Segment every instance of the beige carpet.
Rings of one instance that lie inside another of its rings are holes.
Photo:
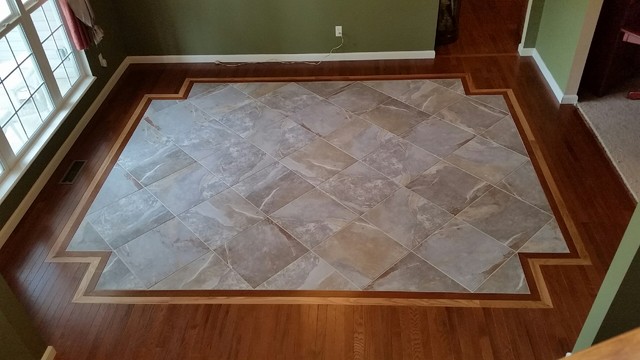
[[[640,89],[640,76],[636,76],[613,90],[607,95],[600,98],[586,97],[579,102],[578,107],[615,165],[636,200],[640,199],[640,100],[633,101],[626,98],[627,92],[631,89]]]

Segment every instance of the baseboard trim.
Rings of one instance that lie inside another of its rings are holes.
[[[323,54],[250,54],[228,55],[178,55],[156,56],[130,56],[126,58],[129,63],[202,63],[231,62],[235,63],[242,62],[250,63],[267,62],[305,62],[329,61],[386,60],[421,59],[435,59],[435,51],[430,50],[424,51],[408,51],[386,52],[362,52]]]
[[[48,346],[43,355],[41,358],[41,360],[54,360],[56,353],[55,349],[51,346]]]
[[[129,64],[125,59],[114,73],[80,120],[69,136],[53,157],[9,219],[5,224],[0,231],[0,249],[5,243],[11,234],[19,223],[61,162],[84,129],[113,88],[124,72]]]
[[[551,88],[559,104],[567,104],[576,105],[578,101],[578,95],[565,95],[563,90],[560,87],[556,81],[540,55],[535,47],[532,52],[532,55],[536,64],[542,73],[546,81]]]
[[[524,48],[523,44],[519,44],[518,49],[519,55],[522,56],[530,57],[533,56],[534,48]]]

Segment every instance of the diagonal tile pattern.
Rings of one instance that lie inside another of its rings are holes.
[[[66,250],[112,252],[95,290],[205,290],[217,289],[386,291],[527,294],[529,289],[518,253],[546,252],[565,253],[569,251],[502,95],[466,96],[461,80],[454,79],[380,81],[256,82],[240,83],[194,83],[186,100],[153,100],[71,240]]]

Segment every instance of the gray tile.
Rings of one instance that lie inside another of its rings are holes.
[[[398,99],[411,90],[414,90],[422,85],[425,80],[384,80],[380,81],[365,81],[362,83],[370,87],[394,98]]]
[[[493,184],[497,184],[508,175],[522,165],[528,158],[482,138],[477,137],[454,152],[446,158],[447,161],[484,180]]]
[[[473,134],[446,122],[442,121],[435,117],[432,117],[409,131],[403,135],[405,139],[422,148],[440,157],[445,157],[453,152],[474,138]]]
[[[318,102],[322,99],[319,96],[308,90],[294,83],[290,83],[259,98],[260,101],[271,108],[282,112],[289,115]]]
[[[275,212],[271,216],[271,218],[309,248],[312,248],[345,226],[358,216],[319,190],[314,189]]]
[[[507,261],[474,292],[479,293],[489,293],[512,294],[528,294],[530,293],[523,269],[519,259],[517,255],[514,255]]]
[[[509,109],[507,104],[503,95],[473,95],[469,97],[475,100],[486,104],[494,108],[508,113]]]
[[[282,290],[357,290],[359,289],[327,263],[311,251],[291,264],[260,286],[261,289]]]
[[[251,98],[239,90],[231,86],[228,86],[221,90],[198,97],[189,100],[199,108],[211,116],[217,119],[229,112],[251,101]]]
[[[325,137],[327,141],[355,158],[360,159],[379,147],[384,142],[394,137],[393,134],[381,128],[371,124],[359,118],[355,118],[344,126]]]
[[[517,170],[512,173],[499,183],[499,187],[525,201],[549,213],[552,212],[549,204],[531,162],[527,161]]]
[[[238,89],[256,99],[267,94],[284,86],[288,84],[285,82],[250,82],[246,83],[240,83],[234,84],[234,87]]]
[[[491,185],[445,162],[440,162],[431,168],[407,185],[407,188],[413,191],[444,209],[454,215],[460,212],[492,187]]]
[[[276,162],[276,160],[252,144],[247,141],[232,143],[200,161],[201,164],[212,172],[228,185],[231,186],[270,165]]]
[[[325,100],[320,101],[322,102],[315,103],[292,114],[289,119],[299,124],[308,130],[319,136],[326,136],[350,122],[356,116],[336,106]]]
[[[477,134],[481,134],[507,115],[507,113],[489,107],[479,102],[473,101],[467,98],[464,98],[459,101],[443,109],[435,115],[466,130]]]
[[[212,249],[215,249],[242,231],[264,219],[265,216],[254,206],[231,189],[228,189],[205,202],[187,211],[179,216],[180,220],[188,227],[203,241]]]
[[[356,163],[322,184],[318,188],[324,191],[358,214],[362,214],[372,208],[385,199],[399,188],[399,186],[369,167],[361,163]]]
[[[119,247],[127,243],[142,234],[171,219],[174,216],[150,193],[146,189],[142,189],[90,215],[86,218],[109,245],[114,249]]]
[[[328,98],[332,103],[344,109],[356,114],[361,114],[373,109],[382,103],[388,101],[390,97],[380,92],[360,83],[354,83],[341,91]]]
[[[458,93],[429,81],[422,82],[420,87],[417,87],[402,95],[399,100],[407,103],[410,105],[430,114],[434,114],[460,100],[464,99],[464,97]]]
[[[280,112],[272,109],[257,101],[253,100],[252,101],[224,115],[219,121],[242,137],[246,138],[256,133],[260,132],[262,128],[279,123],[287,117]]]
[[[323,182],[354,163],[355,159],[321,139],[316,139],[315,141],[301,149],[281,160],[281,163],[288,167],[309,182],[316,186]]]
[[[526,253],[568,253],[570,252],[559,227],[555,219],[554,219],[541,228],[539,232],[534,235],[525,245],[520,248],[519,252]]]
[[[83,220],[70,241],[67,247],[67,251],[109,251],[111,249],[101,236],[87,220]]]
[[[524,156],[528,156],[528,154],[512,117],[508,116],[498,122],[481,135],[489,139],[514,151],[515,151]]]
[[[190,99],[197,97],[205,96],[207,95],[223,89],[229,85],[225,83],[203,83],[195,82],[192,86],[187,98]]]
[[[148,185],[176,171],[181,169],[194,162],[192,158],[176,146],[166,137],[143,121],[134,132],[131,138],[120,156],[118,163],[143,185]]]
[[[145,113],[145,116],[154,114],[161,111],[178,104],[182,102],[181,100],[163,100],[155,99],[150,102],[150,103]]]
[[[391,196],[368,212],[362,217],[375,226],[376,226],[408,249],[413,249],[423,241],[431,234],[453,218],[451,214],[434,205],[415,193],[405,188],[401,188]]]
[[[174,218],[120,247],[115,250],[117,255],[127,266],[147,287],[151,287],[164,278],[208,252],[209,248],[192,232],[176,218]]]
[[[455,219],[431,236],[417,248],[413,251],[418,255],[461,284],[470,291],[474,291],[506,261],[514,254],[512,250],[466,223]]]
[[[500,190],[494,188],[485,194],[474,203],[460,213],[458,217],[493,237],[499,241],[517,251],[523,245],[551,219],[551,216],[535,208]]]
[[[365,287],[396,262],[409,252],[392,239],[370,224],[363,221],[358,221],[351,224],[316,247],[314,252],[334,267],[355,284],[361,288]]]
[[[111,171],[99,191],[91,205],[91,206],[87,213],[91,213],[101,209],[110,204],[142,188],[142,185],[137,182],[129,173],[120,166],[116,164]]]
[[[224,245],[216,249],[216,253],[233,269],[243,277],[251,286],[255,288],[309,251],[289,234],[277,225],[269,220],[265,220],[242,232]]]
[[[213,118],[190,102],[186,101],[182,101],[175,105],[161,111],[146,116],[142,119],[164,135],[173,140],[177,138],[186,136],[199,126],[209,123]]]
[[[363,114],[360,117],[397,135],[402,135],[418,124],[428,119],[430,115],[423,112],[395,99],[392,99]]]
[[[147,189],[167,207],[172,213],[177,215],[210,198],[227,188],[227,185],[218,177],[214,175],[197,162],[147,187]]]
[[[118,257],[115,253],[112,253],[96,285],[95,290],[147,290],[146,286],[134,275]]]
[[[401,185],[407,185],[425,171],[437,163],[440,160],[426,151],[400,138],[396,138],[388,141],[379,148],[371,153],[361,161],[365,163]]]
[[[298,82],[297,84],[305,88],[322,97],[326,98],[340,91],[353,83],[349,81],[319,81],[317,82]]]
[[[266,214],[270,214],[312,189],[314,187],[299,176],[289,170],[283,165],[278,163],[267,167],[237,184],[233,187],[237,192]]]
[[[466,293],[468,290],[431,265],[426,262],[413,253],[410,253],[375,280],[363,290],[378,291],[396,291],[419,292],[449,292]]]
[[[428,81],[430,81],[444,87],[457,92],[461,94],[465,94],[464,89],[463,82],[459,79],[431,79]]]
[[[248,290],[253,289],[244,280],[244,279],[226,264],[215,253],[211,252],[202,256],[191,263],[183,267],[151,288],[151,290],[220,290]]]

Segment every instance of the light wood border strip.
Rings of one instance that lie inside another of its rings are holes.
[[[146,94],[142,99],[102,163],[47,256],[46,261],[58,263],[87,263],[88,267],[74,296],[75,303],[148,304],[317,304],[340,305],[376,305],[454,307],[525,308],[552,308],[553,305],[541,266],[558,265],[582,266],[591,265],[590,258],[539,146],[512,89],[476,89],[470,76],[465,73],[450,74],[359,76],[264,77],[224,78],[186,78],[177,94]],[[307,291],[204,290],[138,291],[95,291],[95,286],[109,258],[109,252],[74,252],[66,250],[68,243],[117,158],[136,126],[142,118],[151,100],[185,100],[194,83],[213,83],[317,81],[411,80],[409,79],[461,79],[466,95],[501,95],[505,98],[518,129],[543,186],[550,195],[562,231],[571,253],[561,254],[535,253],[518,255],[522,263],[529,266],[522,266],[530,289],[530,294],[517,295],[507,294],[414,293],[401,292]]]

